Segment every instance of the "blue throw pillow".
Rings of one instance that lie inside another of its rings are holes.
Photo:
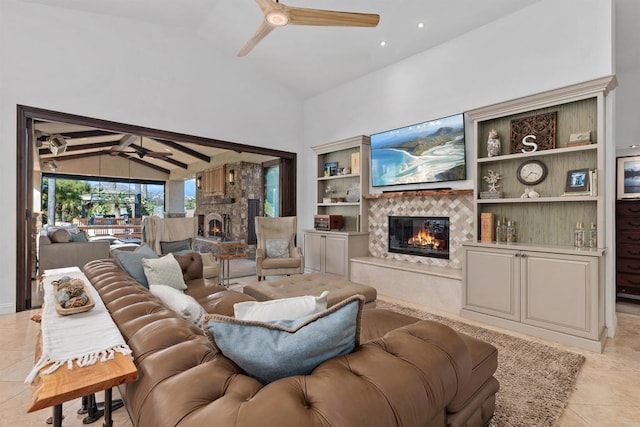
[[[148,245],[141,245],[133,251],[121,250],[115,249],[111,251],[116,261],[123,270],[124,270],[139,283],[146,288],[150,288],[144,271],[142,260],[146,258],[158,258],[158,256]]]
[[[232,317],[220,315],[206,315],[202,322],[205,332],[224,355],[233,361],[248,374],[264,384],[289,376],[310,374],[316,366],[329,359],[351,353],[359,344],[360,322],[362,309],[364,305],[364,297],[357,294],[319,313],[295,320],[284,320],[269,322],[239,320]]]

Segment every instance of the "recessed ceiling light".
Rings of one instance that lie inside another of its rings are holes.
[[[424,28],[424,24],[423,22],[419,22],[417,25],[417,27],[421,29]]]
[[[382,47],[386,46],[386,40],[385,42],[384,40],[380,42],[380,46]]]

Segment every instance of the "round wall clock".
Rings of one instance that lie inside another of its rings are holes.
[[[538,160],[527,160],[520,165],[517,170],[517,177],[519,181],[523,184],[528,185],[536,185],[542,182],[546,178],[548,171],[547,166],[542,162]]]

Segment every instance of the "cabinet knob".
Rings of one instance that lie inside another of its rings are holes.
[[[524,258],[526,257],[526,254],[521,254],[521,257]]]
[[[517,253],[515,253],[515,257],[521,257],[522,255],[523,254]]]

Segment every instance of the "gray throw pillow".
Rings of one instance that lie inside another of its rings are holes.
[[[70,235],[73,242],[89,242],[89,240],[85,231],[80,231],[76,233],[71,233]]]
[[[266,239],[266,258],[290,258],[289,245],[289,239]]]
[[[192,239],[190,238],[177,241],[160,241],[161,254],[164,255],[180,251],[192,250]]]
[[[72,237],[70,232],[68,230],[64,229],[55,229],[55,230],[48,232],[48,236],[52,243],[67,243],[72,241]]]
[[[143,259],[154,258],[158,258],[158,256],[148,245],[141,245],[133,251],[121,250],[115,249],[111,251],[112,254],[119,266],[124,270],[134,279],[144,287],[149,288],[142,261]]]

